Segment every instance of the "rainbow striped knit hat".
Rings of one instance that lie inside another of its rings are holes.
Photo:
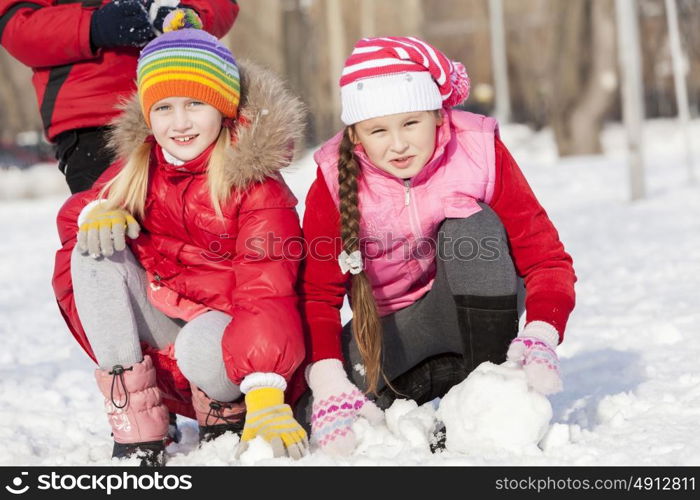
[[[226,118],[236,117],[240,98],[240,76],[236,62],[230,50],[218,41],[215,37],[201,29],[201,22],[193,11],[178,9],[169,14],[164,21],[164,33],[153,40],[142,49],[138,62],[137,71],[137,86],[142,112],[148,126],[151,127],[149,115],[152,106],[161,99],[178,96],[200,99],[219,110]]]

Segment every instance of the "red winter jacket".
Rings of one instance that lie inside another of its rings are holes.
[[[208,151],[179,168],[167,163],[159,146],[153,146],[149,176],[149,186],[141,235],[128,243],[141,264],[158,282],[187,300],[231,315],[233,319],[225,331],[222,344],[225,365],[230,379],[237,384],[252,372],[275,372],[289,381],[304,357],[304,346],[295,287],[299,260],[286,256],[282,243],[301,236],[295,198],[277,171],[288,163],[291,156],[290,145],[299,141],[304,126],[300,102],[281,88],[281,83],[269,73],[249,64],[239,64],[243,80],[242,89],[250,89],[242,99],[235,147],[229,158],[228,178],[232,191],[232,200],[223,207],[224,220],[217,218],[209,198],[206,170]],[[90,356],[94,357],[75,308],[70,271],[70,256],[76,241],[78,215],[85,205],[96,198],[101,186],[119,171],[122,163],[118,162],[106,171],[91,190],[71,196],[60,210],[57,221],[62,248],[57,252],[53,283],[59,306],[74,336]],[[178,413],[190,414],[187,385],[168,352],[155,353],[148,349],[160,370],[158,382],[170,398],[169,407]],[[113,139],[120,147],[121,156],[145,140],[152,141],[141,117],[138,100],[135,96],[117,124]]]
[[[532,191],[519,167],[497,136],[495,142],[495,181],[494,192],[489,205],[499,216],[507,233],[512,256],[517,273],[525,278],[527,289],[526,306],[527,322],[538,320],[547,322],[557,329],[562,339],[567,320],[575,304],[574,282],[576,278],[570,257],[559,240],[556,230]],[[330,259],[326,256],[337,256],[342,250],[338,207],[331,196],[320,167],[317,178],[307,194],[303,228],[305,242],[314,246],[307,253],[300,275],[300,291],[302,299],[302,318],[307,338],[307,356],[309,362],[330,358],[342,359],[340,310],[350,285],[350,274],[342,274],[336,259]]]
[[[0,43],[10,54],[33,70],[33,83],[41,116],[48,139],[52,140],[59,134],[67,130],[105,125],[118,115],[115,105],[134,92],[137,61],[140,49],[128,47],[93,51],[90,44],[90,24],[93,11],[112,0],[0,0]],[[181,5],[197,10],[205,29],[217,37],[222,37],[229,31],[237,16],[239,8],[234,0],[188,0]]]

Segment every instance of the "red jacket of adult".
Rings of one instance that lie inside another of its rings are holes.
[[[117,103],[134,92],[137,61],[140,49],[128,47],[93,51],[90,44],[90,25],[93,11],[112,0],[0,0],[0,43],[10,54],[33,70],[33,83],[46,136],[51,140],[64,131],[78,128],[104,126],[118,115]],[[217,37],[222,37],[229,31],[237,16],[239,8],[234,0],[188,0],[181,5],[195,9],[201,18],[205,29]]]
[[[149,175],[149,186],[141,235],[128,243],[140,263],[158,282],[189,301],[230,314],[233,318],[224,333],[222,344],[224,361],[229,378],[236,384],[253,372],[276,373],[289,380],[304,357],[304,346],[295,287],[299,261],[286,252],[290,241],[301,239],[295,198],[277,171],[288,164],[292,156],[291,145],[299,142],[303,129],[303,114],[300,102],[286,91],[277,77],[250,64],[240,64],[243,93],[234,147],[228,161],[227,179],[232,189],[231,201],[223,206],[223,220],[216,215],[209,198],[206,170],[206,152],[179,168],[165,161],[160,147],[154,144]],[[85,205],[96,198],[101,186],[119,171],[121,165],[119,161],[102,175],[92,190],[74,195],[61,207],[57,222],[62,248],[57,252],[53,283],[59,306],[73,335],[90,356],[94,357],[76,311],[70,272],[70,256],[76,241],[78,215]],[[187,385],[168,352],[147,351],[155,357],[159,384],[169,398],[165,400],[172,411],[190,415]],[[112,138],[121,158],[144,141],[153,141],[141,115],[138,100],[135,95],[118,121]]]

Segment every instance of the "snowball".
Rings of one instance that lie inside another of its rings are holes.
[[[420,406],[420,408],[414,400],[408,400],[398,399],[393,402],[392,406],[385,411],[386,423],[388,428],[395,436],[400,437],[407,441],[410,447],[417,448],[429,449],[429,442],[432,431],[435,425],[435,410],[430,402]]]
[[[548,399],[528,387],[525,375],[521,368],[484,362],[471,373],[466,380],[452,388],[444,397],[437,412],[437,417],[442,420],[446,428],[446,448],[450,451],[472,454],[477,453],[479,449],[503,448],[511,451],[536,446],[546,432],[552,415],[552,409]]]

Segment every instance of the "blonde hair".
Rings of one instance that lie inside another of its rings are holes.
[[[131,153],[121,171],[100,190],[99,198],[104,199],[108,208],[123,208],[137,217],[143,217],[148,187],[150,159],[152,148],[152,143],[144,142]],[[226,174],[226,165],[229,151],[231,147],[231,131],[226,127],[222,127],[208,161],[207,170],[207,179],[211,203],[218,216],[222,216],[222,207],[231,199],[231,187]]]
[[[381,369],[382,341],[382,327],[372,289],[366,273],[363,271],[352,276],[351,302],[353,314],[352,325],[353,335],[364,363],[367,391],[376,393]],[[343,248],[348,254],[359,249],[359,233],[361,216],[358,205],[358,178],[360,174],[360,167],[353,153],[354,145],[350,136],[351,127],[346,127],[339,148],[338,168],[340,225]]]

